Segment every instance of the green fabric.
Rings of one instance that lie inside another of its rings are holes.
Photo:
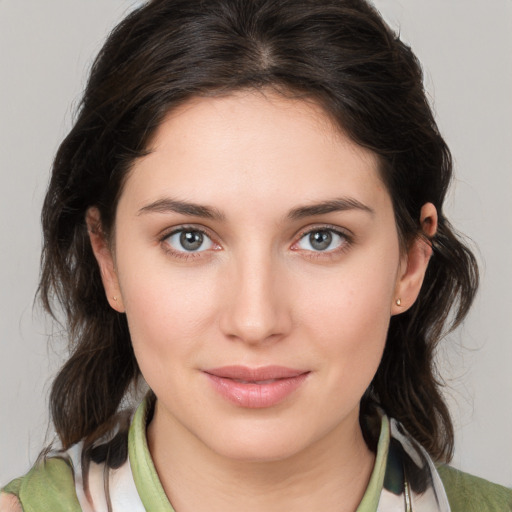
[[[72,467],[64,460],[60,458],[50,458],[37,464],[22,478],[16,479],[1,491],[16,495],[19,499],[25,512],[57,511],[74,512],[80,512],[81,508],[76,495]]]
[[[375,465],[367,488],[361,502],[358,507],[356,512],[376,512],[384,480],[390,439],[390,428],[388,418],[384,415],[382,418],[381,427],[376,456]]]
[[[457,470],[448,466],[441,466],[437,468],[446,491],[452,512],[512,512],[512,490],[477,477]]]
[[[148,511],[175,512],[166,495],[159,479],[151,457],[147,443],[146,429],[149,400],[147,399],[138,407],[130,427],[128,446],[130,464],[134,480],[138,493],[145,508]]]
[[[2,489],[1,490],[2,492],[19,496],[19,492],[21,484],[23,480],[23,476],[12,481]]]
[[[175,512],[164,491],[151,458],[147,444],[146,431],[148,408],[148,400],[145,400],[137,410],[133,419],[129,434],[129,458],[135,484],[143,505],[148,511],[157,510],[164,512]],[[382,422],[375,465],[367,488],[360,504],[356,512],[376,512],[385,473],[390,434],[389,419],[384,415]]]
[[[23,477],[12,481],[1,491],[17,496],[21,501],[24,512],[56,512],[60,511],[77,512],[81,510],[76,494],[72,466],[62,458],[54,457],[38,463]],[[512,512],[512,490],[454,469],[448,466],[439,466],[438,471],[444,486],[453,512]],[[146,428],[149,403],[146,399],[136,411],[129,432],[129,458],[135,484],[144,507],[148,511],[174,512],[161,484],[149,452],[146,436]],[[356,512],[376,512],[385,475],[390,439],[390,430],[388,418],[384,416],[382,422],[375,465],[367,489]]]
[[[159,479],[147,446],[146,429],[149,402],[145,400],[139,407],[136,412],[131,425],[129,435],[129,458],[135,484],[143,505],[148,511],[157,510],[164,512],[174,512]],[[382,422],[375,465],[367,489],[356,512],[376,512],[385,473],[390,434],[389,419],[384,415]]]

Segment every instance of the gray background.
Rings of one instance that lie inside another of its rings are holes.
[[[457,180],[446,207],[454,224],[478,244],[483,282],[478,300],[466,324],[446,340],[439,354],[440,366],[448,382],[447,394],[456,425],[457,444],[454,466],[512,487],[512,212],[512,100],[512,0],[374,0],[386,19],[412,46],[424,66],[427,86],[442,130],[454,154]],[[61,337],[32,301],[37,285],[40,244],[39,213],[53,155],[69,127],[91,61],[112,26],[138,2],[126,0],[0,0],[0,291],[0,484],[25,472],[42,447],[47,430],[46,403],[50,379],[65,352]],[[53,331],[52,342],[48,345],[47,335]]]

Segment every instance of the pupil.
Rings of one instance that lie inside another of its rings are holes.
[[[310,242],[312,247],[317,250],[322,251],[326,249],[330,246],[332,239],[332,234],[328,231],[316,231],[318,232],[311,233],[309,239],[310,237]]]
[[[203,237],[202,233],[196,231],[190,232],[181,232],[180,238],[180,242],[183,248],[189,251],[194,251],[200,248],[203,242]]]

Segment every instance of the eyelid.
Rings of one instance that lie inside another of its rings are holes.
[[[202,225],[189,223],[175,225],[164,229],[157,235],[159,240],[164,240],[175,233],[188,230],[193,231],[197,231],[207,236],[213,240],[218,238],[210,229]]]
[[[165,251],[175,256],[183,258],[193,258],[203,256],[207,252],[222,250],[222,247],[216,235],[212,234],[211,230],[201,225],[187,224],[183,224],[164,229],[158,237],[159,242],[163,246]],[[353,244],[355,236],[351,231],[344,227],[328,224],[315,224],[303,228],[297,233],[291,246],[291,250],[308,252],[312,253],[310,257],[327,257],[347,250],[349,246]],[[202,251],[180,251],[175,249],[165,241],[174,234],[187,230],[200,232],[211,240],[213,247]],[[300,240],[315,231],[331,231],[346,241],[341,246],[334,249],[322,251],[310,251],[296,247]]]
[[[208,252],[213,251],[221,250],[222,248],[215,235],[213,235],[209,229],[199,225],[187,224],[183,224],[167,228],[158,235],[158,240],[166,252],[174,256],[182,258],[193,258],[201,256]],[[210,240],[213,245],[211,248],[199,251],[187,251],[185,250],[181,251],[176,249],[166,241],[172,236],[183,231],[199,232]]]
[[[354,234],[346,228],[328,224],[318,224],[314,225],[311,225],[305,228],[301,229],[295,237],[291,249],[295,251],[303,250],[306,252],[311,252],[317,257],[323,255],[328,256],[346,250],[354,241]],[[321,251],[311,251],[297,247],[298,243],[306,236],[316,231],[329,231],[339,236],[346,241],[344,242],[341,247],[329,250]]]
[[[324,230],[327,231],[331,231],[344,237],[348,239],[353,239],[354,235],[351,231],[346,228],[340,226],[328,224],[314,224],[301,229],[294,238],[297,240],[310,233],[316,231],[320,231]]]

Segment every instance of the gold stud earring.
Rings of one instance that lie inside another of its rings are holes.
[[[113,296],[113,299],[116,303],[118,299],[117,300],[117,296]]]
[[[401,298],[397,298],[396,300],[396,304],[397,306],[401,306]]]

